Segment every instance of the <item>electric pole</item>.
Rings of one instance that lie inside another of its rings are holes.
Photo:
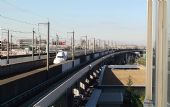
[[[85,37],[85,44],[86,42],[85,47],[85,55],[87,55],[87,47],[88,43],[87,36],[83,36],[81,37]]]
[[[56,52],[57,54],[57,49],[59,38],[59,37],[56,33]]]
[[[47,67],[47,72],[49,69],[49,43],[50,29],[50,22],[48,21],[47,23],[38,23],[38,27],[39,25],[40,24],[44,24],[48,26],[47,31],[48,35],[47,36],[47,43],[46,46],[47,44],[46,48],[47,54],[47,59],[46,57],[47,61],[46,65]]]
[[[74,53],[75,49],[75,45],[74,38],[74,33],[76,32],[72,31],[74,32],[66,32],[68,33],[72,33],[73,34],[71,38],[71,42],[72,50],[72,60],[74,60],[75,51]]]
[[[88,51],[89,49],[89,39],[88,41]]]
[[[86,44],[85,51],[85,55],[87,55],[87,36],[85,36],[86,38]]]
[[[11,41],[10,39],[11,44],[10,47],[12,53],[12,37],[13,37],[11,33]]]
[[[37,37],[35,37],[35,53],[37,53]]]
[[[108,52],[109,50],[109,39],[108,41]]]
[[[32,43],[32,60],[34,60],[34,36],[35,32],[33,28],[33,32]]]
[[[7,30],[8,35],[7,42],[7,64],[9,64],[9,30]]]
[[[74,38],[74,30],[73,33],[73,37],[72,40],[73,40],[72,44],[73,42],[72,47],[73,45],[72,52],[72,60],[74,60],[74,49],[75,51],[74,45],[75,47]]]
[[[95,53],[95,39],[94,37],[93,49],[93,53]]]
[[[100,51],[100,39],[98,39],[98,51]]]
[[[106,49],[106,44],[104,39],[104,49]]]
[[[41,35],[39,35],[39,60],[41,57]]]
[[[49,69],[49,42],[50,30],[50,23],[48,21],[47,25],[48,23],[48,31],[47,44],[47,72]]]

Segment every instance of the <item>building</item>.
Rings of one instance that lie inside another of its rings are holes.
[[[19,47],[25,49],[23,48],[27,48],[32,45],[32,39],[19,39],[17,42],[17,43]]]
[[[25,48],[32,47],[32,39],[20,39],[16,41],[18,42],[17,43],[20,48],[24,49]],[[35,48],[37,46],[37,48],[39,44],[39,40],[35,39],[34,40],[35,46],[34,44]],[[47,41],[45,40],[41,40],[41,46],[42,46],[46,47],[43,45],[46,45]],[[37,44],[38,45],[36,45],[36,44]]]
[[[7,50],[7,41],[5,40],[1,41],[0,42],[0,50],[3,50],[1,51],[6,50]]]

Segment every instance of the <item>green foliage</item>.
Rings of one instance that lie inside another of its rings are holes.
[[[140,100],[143,104],[145,97],[145,95],[141,95],[143,96],[140,96]]]
[[[132,77],[129,75],[128,79],[127,86],[130,87],[133,85]]]
[[[135,93],[133,86],[132,88],[133,83],[132,78],[133,77],[129,76],[127,84],[128,85],[125,92],[125,101],[129,106],[130,107],[143,107],[143,106],[142,102],[144,98],[143,99],[143,95],[142,97]]]
[[[146,63],[146,58],[142,57],[141,56],[138,60],[137,58],[137,63],[141,65],[144,65],[145,67]]]

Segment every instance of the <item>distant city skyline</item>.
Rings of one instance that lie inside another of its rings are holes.
[[[98,39],[118,41],[134,44],[142,44],[142,45],[146,43],[146,5],[147,5],[145,0],[131,0],[130,2],[125,0],[105,0],[101,1],[97,0],[73,0],[69,1],[63,0],[62,1],[56,0],[27,0],[29,1],[23,0],[0,0],[0,15],[31,23],[36,24],[40,22],[46,22],[49,20],[51,24],[51,35],[54,39],[57,32],[62,39],[68,37],[67,32],[74,30],[76,38],[80,38],[82,36],[88,35],[89,39],[94,37]],[[37,29],[37,26],[30,25],[28,24],[20,23],[13,21],[0,17],[0,27],[25,31],[32,31],[33,27]],[[23,37],[28,37],[31,35],[25,34],[27,35],[16,34],[18,38]],[[41,25],[44,34],[46,32],[46,27]]]

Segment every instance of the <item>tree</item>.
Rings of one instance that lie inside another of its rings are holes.
[[[130,77],[129,75],[127,83],[127,87],[125,91],[125,101],[129,106],[130,107],[143,107],[143,105],[140,99],[140,96],[139,95],[135,93],[133,86],[132,88],[133,82],[131,75]]]

